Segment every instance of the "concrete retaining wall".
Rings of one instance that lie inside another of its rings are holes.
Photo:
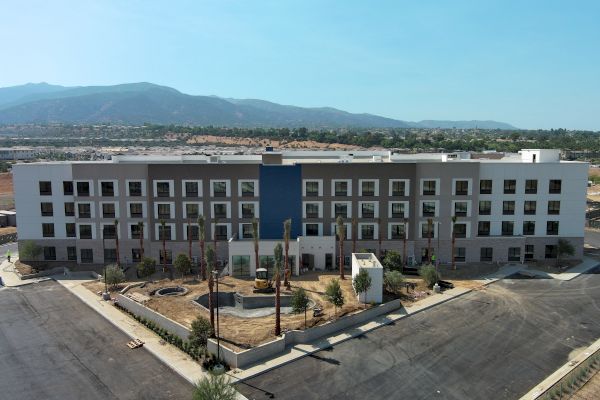
[[[62,274],[67,275],[69,270],[67,268],[63,267],[54,267],[53,269],[41,271],[37,273],[28,274],[22,275],[20,274],[15,270],[16,273],[22,281],[23,280],[32,279],[42,277],[58,274]]]

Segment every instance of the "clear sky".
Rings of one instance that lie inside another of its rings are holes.
[[[369,1],[285,0],[217,0],[213,1],[145,0],[0,0],[0,87],[40,81],[65,85],[98,85],[145,81],[171,86],[185,93],[259,99],[302,106],[330,106],[353,112],[367,112],[404,120],[439,119],[495,119],[523,128],[571,128],[600,130],[600,1],[528,0]]]

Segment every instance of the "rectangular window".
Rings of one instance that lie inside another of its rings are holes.
[[[525,249],[524,258],[526,261],[529,261],[534,259],[534,245],[525,245]]]
[[[135,225],[130,225],[130,231],[132,240],[133,239],[140,239],[142,234],[142,230],[140,225],[138,224],[133,224]]]
[[[368,224],[365,224],[361,225],[361,236],[362,240],[370,240],[374,239],[374,235],[375,229],[374,225]]]
[[[115,195],[114,190],[114,182],[107,182],[103,181],[102,183],[101,181],[101,195],[105,197],[112,197]]]
[[[134,197],[138,197],[142,196],[142,182],[140,181],[133,181],[128,183],[129,191],[129,196]]]
[[[468,213],[468,202],[458,201],[455,204],[454,211],[454,215],[460,217],[466,217]]]
[[[306,224],[306,236],[318,236],[319,234],[319,225],[317,224]]]
[[[42,203],[41,204],[41,215],[44,216],[53,216],[53,204],[50,202],[44,202]]]
[[[232,258],[232,277],[250,277],[250,256],[244,255],[232,255],[231,260]]]
[[[56,260],[56,248],[53,246],[44,246],[43,248],[44,260],[51,261]]]
[[[116,237],[116,228],[114,224],[111,224],[107,225],[103,225],[103,238],[106,239],[115,239]]]
[[[273,276],[275,261],[273,256],[269,256],[261,255],[259,258],[259,263],[261,268],[265,268],[267,271],[267,276],[269,277],[273,277]]]
[[[170,197],[170,182],[157,182],[156,185],[157,193],[157,197]]]
[[[423,191],[422,195],[435,195],[436,193],[436,183],[438,183],[434,180],[426,180],[424,181],[423,182]]]
[[[197,204],[189,203],[185,205],[186,217],[187,218],[197,218],[199,215],[199,205]]]
[[[255,193],[255,182],[246,182],[246,181],[241,183],[242,198],[243,197],[254,197]]]
[[[560,201],[548,201],[548,208],[547,213],[550,215],[556,215],[560,214]]]
[[[143,204],[141,203],[130,203],[129,208],[130,206],[130,214],[131,218],[142,218],[143,216]]]
[[[76,224],[74,223],[67,223],[65,224],[66,232],[66,236],[69,237],[76,237]]]
[[[169,204],[163,203],[159,203],[157,204],[158,218],[163,219],[170,219],[171,217],[171,205]]]
[[[557,221],[547,221],[547,225],[546,234],[549,235],[558,235],[559,233],[559,222]]]
[[[317,197],[319,194],[319,182],[317,181],[306,181],[305,184],[305,192],[307,197]]]
[[[427,238],[432,237],[430,238],[435,238],[435,233],[434,224],[428,225],[430,224],[425,223],[421,225],[421,238]]]
[[[424,201],[422,204],[422,216],[425,217],[434,217],[436,213],[436,203],[432,201]]]
[[[71,181],[63,181],[63,193],[65,196],[68,195],[73,195],[74,191],[73,182]]]
[[[191,237],[191,240],[199,240],[199,226],[197,225],[193,225],[189,224],[191,225],[187,225],[185,229],[186,229],[187,239],[189,240]]]
[[[306,210],[306,218],[318,218],[319,216],[319,204],[313,203],[307,203],[305,204]]]
[[[482,247],[480,250],[480,261],[485,262],[489,262],[493,261],[493,248],[489,247]]]
[[[538,181],[536,180],[526,180],[525,183],[525,193],[528,194],[537,194],[537,189]]]
[[[404,181],[393,181],[392,184],[392,196],[396,197],[401,196],[405,196],[406,190],[406,182]]]
[[[454,250],[454,258],[456,262],[465,262],[466,260],[466,248],[464,247],[456,247]]]
[[[348,182],[346,181],[336,181],[334,185],[335,192],[335,196],[348,196]]]
[[[391,225],[391,238],[396,240],[401,239],[405,239],[405,228],[404,224],[395,224]]]
[[[375,195],[375,181],[363,181],[361,182],[362,196],[366,196],[371,197]]]
[[[103,218],[115,218],[116,213],[115,208],[115,204],[113,203],[103,203],[102,206]]]
[[[47,196],[52,195],[52,189],[51,182],[49,181],[39,181],[39,191],[40,195]]]
[[[503,201],[503,215],[514,215],[515,209],[515,202],[513,201]]]
[[[117,253],[115,248],[105,248],[104,251],[104,262],[107,263],[113,263],[117,261]]]
[[[480,180],[480,194],[492,194],[492,180]]]
[[[490,221],[479,221],[478,224],[478,236],[489,236],[490,234]]]
[[[535,221],[524,221],[523,224],[523,235],[535,235]]]
[[[335,215],[334,215],[336,219],[339,215],[343,218],[347,218],[348,216],[348,205],[345,203],[336,203],[334,206]]]
[[[405,204],[403,203],[392,203],[392,218],[404,218],[405,216]]]
[[[91,218],[91,207],[90,203],[80,203],[76,206],[78,206],[78,218]]]
[[[514,222],[512,221],[502,221],[502,236],[513,236],[514,232]]]
[[[93,263],[93,250],[91,249],[80,249],[81,264],[82,263]]]
[[[54,237],[55,235],[54,228],[54,224],[52,223],[42,223],[42,229],[43,237]]]
[[[467,224],[463,223],[455,223],[453,229],[454,234],[455,238],[466,238],[467,228]]]
[[[513,261],[520,262],[520,247],[510,247],[508,250],[508,261],[515,262]]]
[[[546,245],[545,248],[545,258],[548,259],[553,259],[557,258],[557,253],[558,255],[557,249],[557,245]]]
[[[516,180],[504,180],[504,194],[514,194],[516,191]]]
[[[139,248],[132,248],[132,260],[133,262],[137,262],[141,261],[142,253],[141,249]]]
[[[66,202],[68,203],[64,203],[64,208],[65,216],[75,216],[75,206],[73,202]]]
[[[77,259],[77,250],[75,246],[68,246],[67,249],[67,260],[72,261],[76,261]]]
[[[361,206],[361,212],[362,218],[374,218],[375,214],[375,204],[373,203],[362,203]]]
[[[255,204],[249,203],[245,203],[241,205],[242,211],[242,218],[251,218],[255,217]]]
[[[165,256],[165,252],[162,250],[160,250],[159,253],[159,258],[160,264],[172,264],[172,251],[170,250],[166,250],[166,258]]]
[[[249,239],[253,238],[253,231],[252,224],[242,224],[242,238],[245,239]]]
[[[212,182],[213,186],[213,197],[226,197],[227,195],[227,182],[225,181],[214,181],[216,182]]]
[[[561,187],[562,181],[560,180],[554,179],[549,181],[549,193],[552,194],[560,194],[561,192]]]
[[[77,196],[82,197],[89,197],[90,195],[90,183],[88,182],[77,182],[76,186],[77,190]]]
[[[216,203],[214,204],[213,205],[213,211],[215,218],[227,218],[227,205],[222,203]]]
[[[171,240],[172,236],[171,235],[171,226],[169,225],[164,225],[166,226],[159,225],[158,228],[159,237],[158,239],[162,241],[163,240]]]
[[[455,183],[455,195],[464,195],[468,195],[468,189],[469,191],[468,184],[469,182],[466,180],[457,180]]]
[[[227,225],[216,225],[215,227],[215,231],[216,239],[219,240],[227,240],[229,239]]]
[[[92,229],[91,225],[79,225],[79,238],[82,239],[92,239]]]
[[[491,213],[491,201],[479,201],[479,215],[490,215]]]
[[[527,215],[535,215],[536,213],[536,201],[525,201],[524,204],[524,214]]]
[[[198,182],[185,182],[185,197],[198,197],[199,193],[199,189]]]

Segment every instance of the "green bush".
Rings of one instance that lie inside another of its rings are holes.
[[[404,282],[404,278],[402,274],[398,271],[389,271],[384,273],[384,286],[387,291],[391,293],[398,294],[403,286]]]
[[[193,395],[193,400],[235,400],[237,397],[237,393],[231,384],[230,379],[226,374],[216,375],[208,374],[196,384]]]
[[[156,260],[153,259],[148,257],[144,257],[137,266],[137,272],[139,277],[143,278],[147,278],[154,274],[156,271]]]
[[[125,281],[125,275],[122,269],[117,265],[110,265],[105,268],[105,272],[106,276],[105,278],[107,283],[108,284],[115,288],[121,283]]]
[[[419,274],[429,288],[432,288],[435,283],[440,279],[440,276],[435,267],[431,264],[427,264],[427,265],[422,266],[419,271]]]
[[[382,261],[382,264],[385,269],[388,270],[400,271],[402,269],[403,261],[402,257],[397,251],[390,250],[386,254]]]
[[[191,324],[191,332],[189,338],[188,338],[191,344],[196,347],[206,347],[208,338],[213,335],[213,329],[211,325],[209,320],[199,315]]]

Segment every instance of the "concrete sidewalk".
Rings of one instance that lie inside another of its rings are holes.
[[[4,260],[0,265],[0,277],[4,286],[9,287],[15,287],[33,284],[44,281],[51,279],[49,277],[44,277],[27,280],[22,281],[19,277],[14,271],[14,263]],[[15,261],[18,259],[18,255],[14,255],[13,258]]]

